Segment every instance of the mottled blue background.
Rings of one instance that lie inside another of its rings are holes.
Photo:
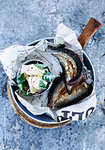
[[[96,88],[97,100],[98,104],[95,112],[84,121],[78,122],[73,122],[66,126],[56,129],[41,129],[33,127],[29,125],[19,118],[12,108],[8,99],[7,92],[7,77],[4,72],[0,62],[0,150],[63,150],[105,150],[105,108],[104,103],[105,69],[105,56],[101,57],[105,52],[105,0],[13,0],[0,0],[0,49],[3,49],[11,45],[16,44],[22,44],[24,45],[40,38],[49,37],[54,36],[56,31],[57,26],[62,22],[76,31],[78,37],[82,31],[90,18],[90,17],[94,17],[101,22],[103,26],[94,36],[89,42],[86,47],[85,50],[88,55],[91,59],[95,69],[96,77]]]

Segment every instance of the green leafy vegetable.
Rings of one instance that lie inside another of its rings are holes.
[[[42,80],[41,80],[39,84],[39,87],[44,90],[45,88],[46,90],[46,85],[44,84]]]
[[[23,85],[22,84],[18,84],[18,86],[21,92],[23,89]]]
[[[19,78],[17,80],[18,86],[21,92],[22,91],[26,91],[30,88],[29,87],[27,80],[25,78],[24,72],[23,74],[21,74]]]
[[[48,82],[52,82],[55,77],[55,75],[54,75],[50,72],[45,72],[42,77],[42,79]]]
[[[49,71],[48,65],[47,67],[45,64],[36,63],[35,65],[41,70],[44,70],[44,75],[43,73],[42,79],[39,83],[39,85],[40,89],[45,90],[46,90],[46,89],[48,85],[48,83],[52,82],[55,77],[55,75],[54,75],[50,72]],[[19,92],[23,92],[24,94],[24,96],[32,96],[34,95],[30,93],[29,86],[28,82],[25,77],[25,76],[24,72],[23,74],[21,74],[19,78],[18,78],[16,82],[17,82],[19,88]]]
[[[18,79],[18,81],[21,85],[24,81],[26,81],[24,73],[22,73]]]
[[[25,91],[24,92],[24,96],[33,96],[33,94],[29,93],[29,90]]]

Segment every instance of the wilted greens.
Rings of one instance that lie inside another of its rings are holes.
[[[55,76],[55,75],[52,74],[49,69],[48,66],[47,66],[44,64],[38,63],[37,61],[37,63],[33,65],[37,66],[40,70],[44,70],[44,72],[42,76],[42,78],[39,82],[39,89],[41,89],[43,91],[47,89],[49,84],[54,80]],[[28,78],[26,78],[24,73],[23,73],[17,78],[17,82],[19,89],[20,92],[24,92],[24,95],[27,96],[31,96],[34,94],[31,94],[29,85],[27,79]]]

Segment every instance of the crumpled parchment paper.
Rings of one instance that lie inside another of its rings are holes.
[[[12,79],[16,77],[19,67],[26,61],[31,59],[35,59],[40,60],[47,64],[50,68],[51,72],[57,76],[59,76],[62,71],[62,69],[56,57],[46,50],[46,49],[48,45],[49,44],[47,40],[43,39],[34,46],[30,46],[16,45],[10,46],[10,47],[0,51],[0,59],[3,65],[3,67],[6,73],[10,80],[9,83],[10,85],[14,85],[14,83]],[[41,95],[39,96],[27,96],[29,97],[25,97],[22,92],[20,96],[18,89],[15,93],[18,99],[32,114],[36,115],[40,115],[44,113],[48,113],[54,120],[58,121],[62,121],[67,119],[74,120],[82,120],[86,118],[90,113],[92,113],[96,106],[96,96],[95,91],[93,88],[92,94],[80,102],[76,104],[66,107],[60,109],[56,111],[52,110],[51,108],[47,107],[47,101],[48,101],[47,97],[49,90],[48,90]],[[83,52],[80,44],[78,41],[74,31],[70,29],[63,24],[60,24],[57,29],[56,36],[54,40],[54,45],[56,46],[60,44],[64,44],[69,48],[73,50],[79,54],[82,57]]]

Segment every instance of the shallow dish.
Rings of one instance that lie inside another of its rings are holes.
[[[58,124],[69,121],[67,120],[59,122],[55,122],[48,114],[38,115],[34,115],[27,110],[26,107],[23,106],[19,101],[14,93],[16,89],[16,87],[12,86],[10,88],[12,96],[15,102],[20,109],[29,117],[37,121],[48,124]],[[93,82],[94,80],[94,72],[92,64],[90,60],[86,54],[87,53],[83,52],[83,61],[85,65],[87,68],[87,69],[91,70],[93,78]],[[33,42],[30,44],[28,45],[31,46],[36,45],[40,40]],[[46,40],[51,41],[53,41],[53,38],[46,38]],[[96,84],[93,84],[93,89],[95,85]]]

